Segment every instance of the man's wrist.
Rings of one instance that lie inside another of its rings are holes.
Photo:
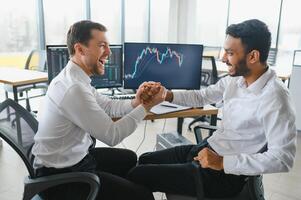
[[[172,102],[173,100],[173,92],[169,90],[168,90],[166,94],[165,101]]]
[[[140,105],[140,101],[137,101],[139,100],[135,98],[135,100],[134,98],[131,102],[132,107],[135,108],[139,105]]]
[[[147,113],[148,112],[151,110],[152,106],[147,106],[149,105],[142,104],[142,105]]]
[[[224,164],[223,160],[224,160],[222,156],[221,159],[221,169],[224,169]]]

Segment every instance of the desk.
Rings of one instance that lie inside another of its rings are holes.
[[[163,119],[172,118],[178,118],[177,123],[177,132],[180,134],[182,134],[182,130],[184,119],[184,117],[195,117],[199,116],[210,115],[211,116],[210,121],[210,125],[216,126],[218,110],[216,107],[209,105],[208,105],[203,108],[204,109],[197,108],[181,111],[170,113],[165,114],[157,115],[150,113],[145,117],[145,120]]]
[[[187,110],[180,111],[164,114],[156,115],[158,114],[148,113],[147,116],[143,119],[146,120],[165,119],[169,118],[188,117],[193,117],[205,115],[216,115],[218,114],[218,110],[216,107],[209,105],[208,105],[203,108],[195,108]]]
[[[276,73],[279,78],[284,82],[290,78],[291,72],[290,72],[286,69],[275,66],[270,66],[271,69],[275,70]],[[218,73],[228,73],[228,66],[224,63],[220,61],[216,61],[216,65]]]
[[[35,84],[38,83],[43,83],[48,82],[48,74],[44,72],[42,72],[31,70],[12,68],[0,67],[0,83],[8,84],[8,85],[12,86],[14,98],[14,101],[18,103],[18,87]],[[17,133],[18,141],[22,143],[20,117],[17,113],[16,115],[16,119]]]
[[[39,83],[44,83],[48,82],[48,74],[44,72],[22,69],[12,68],[0,67],[0,83],[8,84],[8,85],[12,86],[13,89],[14,101],[18,102],[18,92],[17,88],[22,86],[34,84]]]
[[[195,108],[187,110],[174,112],[170,113],[157,115],[158,114],[148,113],[147,116],[143,119],[146,120],[165,119],[170,118],[178,118],[177,130],[181,135],[182,131],[183,119],[185,117],[193,117],[205,115],[211,115],[211,120],[210,125],[216,125],[218,110],[216,107],[209,105],[208,105],[203,108]],[[121,118],[113,118],[114,122],[115,121]]]

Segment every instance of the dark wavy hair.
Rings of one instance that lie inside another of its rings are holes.
[[[253,50],[258,50],[260,54],[260,62],[262,63],[266,63],[268,57],[269,51],[271,44],[271,34],[266,24],[263,22],[259,20],[255,19],[251,19],[237,24],[233,24],[228,27],[226,31],[226,34],[231,36],[235,38],[240,38],[244,47],[245,53],[249,53]]]

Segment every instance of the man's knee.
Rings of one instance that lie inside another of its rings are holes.
[[[139,165],[135,167],[130,170],[127,175],[127,179],[132,181],[136,183],[141,183],[141,180],[139,179],[143,179],[145,174],[144,174],[143,170],[143,166]]]
[[[134,151],[127,149],[123,149],[123,153],[119,156],[125,156],[123,157],[127,158],[128,161],[136,163],[138,158],[137,159],[137,155]]]
[[[144,153],[139,157],[138,164],[148,164],[150,161],[150,154],[151,156],[152,152],[147,152],[145,153]]]

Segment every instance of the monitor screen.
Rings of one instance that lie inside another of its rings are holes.
[[[167,88],[170,89],[199,89],[200,87],[201,70],[203,46],[202,45],[182,44],[170,44],[148,43],[124,43],[124,88],[129,89],[137,89],[142,82],[147,81],[154,81],[159,82]]]
[[[110,47],[112,54],[109,56],[108,61],[105,65],[105,74],[101,76],[99,75],[95,75],[91,77],[92,81],[91,80],[91,85],[96,88],[104,88],[121,87],[123,82],[122,77],[123,79],[122,53],[123,55],[122,49],[122,45],[110,45]],[[46,48],[47,57],[48,73],[49,84],[53,78],[60,73],[61,70],[65,67],[69,60],[69,55],[68,50],[66,45],[47,45]]]

